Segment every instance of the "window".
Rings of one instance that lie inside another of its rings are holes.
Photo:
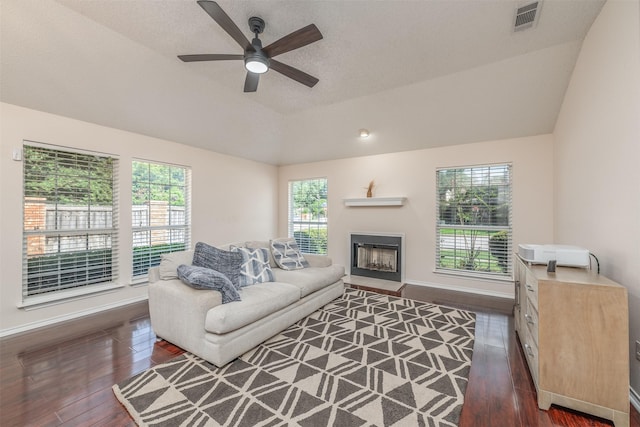
[[[437,169],[437,216],[436,233],[437,237],[436,258],[436,271],[466,272],[478,276],[511,276],[511,171],[511,165],[474,166],[451,169]]]
[[[328,237],[327,222],[327,178],[289,181],[289,205],[288,228],[289,237],[294,237],[300,249],[304,253],[326,254]]]
[[[190,169],[182,166],[154,163],[135,159],[132,163],[132,220],[133,242],[133,277],[146,276],[148,269],[159,264],[161,254],[188,249],[190,244]]]
[[[24,226],[23,233],[23,298],[114,281],[117,277],[117,159],[107,155],[60,148],[24,141],[23,184],[24,191],[23,210]]]

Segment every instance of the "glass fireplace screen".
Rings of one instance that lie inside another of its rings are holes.
[[[371,244],[357,244],[356,267],[360,269],[387,272],[398,272],[398,247],[386,245],[383,246]]]

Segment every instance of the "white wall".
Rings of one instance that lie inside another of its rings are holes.
[[[429,146],[452,146],[460,141],[481,142],[516,137],[530,136],[552,132],[559,107],[548,109],[547,105],[560,105],[566,84],[569,80],[575,59],[576,42],[570,42],[424,81],[302,111],[286,118],[284,149],[289,151],[289,164],[310,162],[327,153],[339,152],[343,158],[365,155],[357,142],[357,128],[369,128],[375,136],[392,140],[397,152],[422,149],[427,141]],[[366,155],[382,154],[384,147],[369,143],[366,149]],[[304,150],[299,149],[299,141],[304,141]],[[535,70],[535,78],[530,75],[529,70]],[[541,65],[550,63],[557,64],[553,67]],[[495,103],[496,93],[499,98]]]
[[[640,394],[640,362],[634,358],[634,340],[640,340],[640,89],[640,9],[638,1],[608,0],[585,39],[554,131],[556,164],[555,221],[555,238],[558,243],[570,243],[588,248],[599,257],[602,273],[628,288],[630,320],[630,345],[631,387]]]
[[[0,162],[0,334],[19,330],[106,307],[147,298],[147,286],[132,287],[128,285],[114,292],[29,311],[17,308],[17,304],[21,302],[22,270],[21,250],[22,244],[22,162],[11,160],[12,148],[21,148],[23,139],[120,155],[120,227],[121,231],[120,282],[127,284],[130,276],[131,255],[126,249],[131,243],[131,200],[130,189],[132,157],[186,165],[192,167],[192,242],[203,241],[215,244],[252,239],[267,239],[274,236],[277,229],[277,167],[249,161],[183,145],[23,108],[5,103],[0,103]]]
[[[391,232],[404,233],[406,238],[406,282],[418,284],[435,284],[462,288],[476,292],[509,296],[513,296],[513,284],[505,282],[471,280],[467,278],[434,273],[435,266],[436,168],[509,162],[513,162],[513,221],[514,243],[551,243],[553,236],[553,166],[552,162],[553,140],[551,135],[531,137],[379,155],[280,167],[279,174],[279,235],[287,235],[287,188],[290,180],[325,176],[328,180],[329,255],[338,263],[348,265],[349,255],[348,233],[352,231]],[[376,183],[375,196],[405,196],[409,200],[403,207],[344,207],[343,198],[365,197],[365,188],[372,178]]]

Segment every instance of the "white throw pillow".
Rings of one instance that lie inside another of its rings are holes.
[[[271,252],[276,263],[282,270],[294,270],[309,267],[308,263],[302,255],[294,238],[283,238],[271,240]]]
[[[269,263],[269,251],[265,248],[248,249],[250,248],[231,246],[231,252],[239,252],[242,256],[242,265],[241,265],[239,281],[241,287],[249,286],[257,283],[270,282],[274,282],[274,276]]]
[[[269,257],[269,263],[272,269],[278,267],[274,260],[271,252],[270,241],[247,241],[242,245],[236,245],[239,246],[243,246],[250,249],[264,248],[267,249]]]

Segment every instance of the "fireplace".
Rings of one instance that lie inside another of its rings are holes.
[[[402,235],[390,234],[379,235],[361,234],[352,233],[350,239],[351,249],[350,274],[353,276],[362,276],[400,282],[402,281],[402,258],[403,254],[402,241]]]

